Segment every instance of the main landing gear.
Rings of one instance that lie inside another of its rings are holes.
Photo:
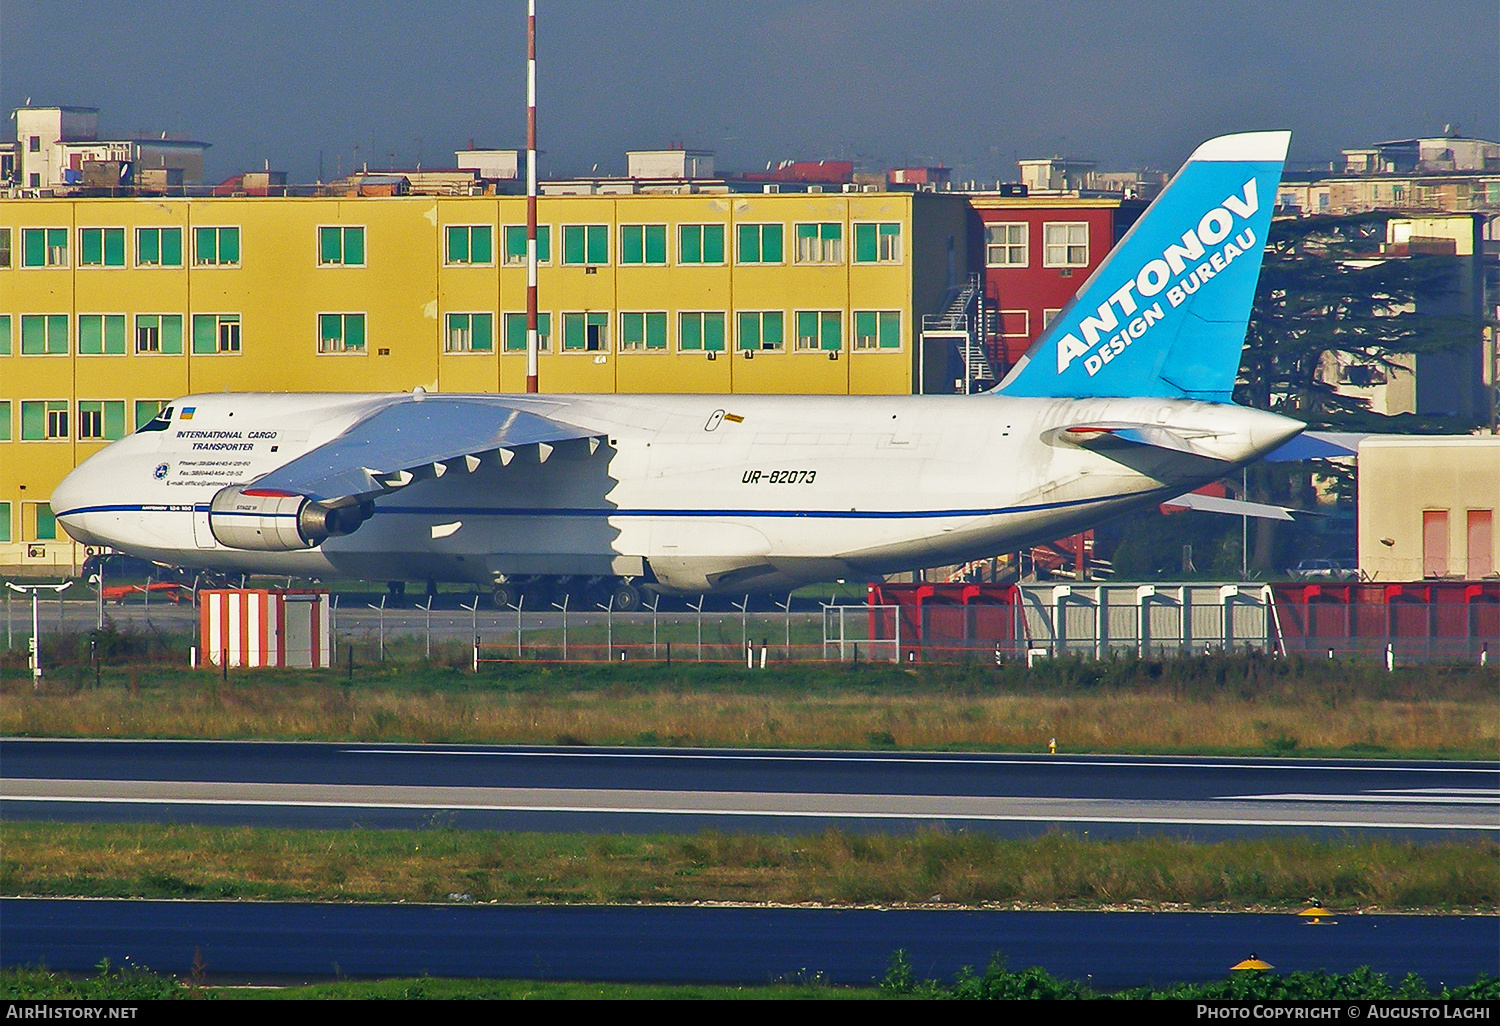
[[[514,608],[518,605],[525,610],[544,611],[563,604],[565,598],[569,610],[595,610],[603,606],[615,612],[635,612],[643,607],[643,589],[636,579],[617,577],[578,577],[516,576],[496,584],[491,595],[496,608]]]

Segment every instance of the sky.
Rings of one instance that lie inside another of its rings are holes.
[[[719,171],[757,170],[782,159],[852,159],[864,170],[943,163],[961,180],[1017,180],[1015,160],[1055,155],[1098,161],[1102,169],[1176,168],[1199,141],[1224,132],[1291,128],[1291,164],[1334,161],[1340,149],[1440,132],[1450,123],[1462,134],[1500,140],[1500,0],[796,0],[675,0],[538,0],[541,175],[623,174],[626,150],[682,145],[716,151]],[[456,148],[525,146],[525,2],[454,0],[248,3],[217,0],[0,0],[0,104],[97,106],[102,137],[161,134],[209,142],[207,177],[212,181],[268,164],[302,183],[361,167],[452,167]]]

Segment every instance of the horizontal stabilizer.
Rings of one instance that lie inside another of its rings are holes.
[[[1285,507],[1193,493],[1187,493],[1161,504],[1165,506],[1191,509],[1201,511],[1274,520],[1293,521],[1292,511]]]
[[[554,420],[498,400],[424,395],[406,396],[360,420],[337,437],[253,482],[257,489],[281,490],[324,502],[349,499],[363,500],[422,478],[442,476],[449,461],[472,472],[486,453],[497,453],[503,465],[519,447],[534,446],[542,459],[560,442],[595,438],[598,433]]]
[[[1197,440],[1215,437],[1212,433],[1166,427],[1161,425],[1111,421],[1107,422],[1094,422],[1052,430],[1044,434],[1044,440],[1055,442],[1059,441],[1091,449],[1107,449],[1112,445],[1124,444],[1165,450],[1213,459],[1223,458],[1196,444]]]
[[[1358,442],[1365,435],[1346,433],[1332,433],[1307,431],[1262,457],[1267,462],[1289,462],[1310,459],[1351,457],[1357,455]]]

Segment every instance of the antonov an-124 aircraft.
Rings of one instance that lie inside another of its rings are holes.
[[[981,395],[873,397],[686,395],[210,394],[182,397],[144,427],[86,460],[54,491],[52,506],[72,538],[165,563],[219,571],[304,577],[466,582],[495,588],[497,601],[511,604],[527,590],[583,581],[613,589],[616,609],[634,607],[644,586],[672,593],[755,592],[967,561],[1062,537],[1113,516],[1171,500],[1276,450],[1304,430],[1297,421],[1230,402],[1289,134],[1276,131],[1231,135],[1205,141],[997,389]]]

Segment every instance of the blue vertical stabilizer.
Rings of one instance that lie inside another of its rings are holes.
[[[996,390],[1010,396],[1055,397],[1168,397],[1230,402],[1290,133],[1281,131],[1224,136],[1204,142]]]

